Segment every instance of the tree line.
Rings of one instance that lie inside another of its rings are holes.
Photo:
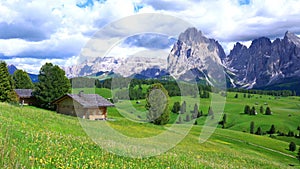
[[[117,77],[113,79],[112,78],[101,80],[96,80],[95,85],[98,88],[106,88],[114,90],[120,90],[115,93],[115,95],[119,97],[119,99],[123,99],[128,97],[126,92],[125,91],[121,89],[125,89],[129,88],[129,98],[132,100],[145,99],[147,94],[144,92],[148,90],[143,90],[142,86],[149,86],[158,83],[162,84],[164,88],[168,91],[168,95],[171,97],[176,96],[181,96],[185,95],[196,96],[195,90],[194,86],[183,82],[179,82],[174,80],[168,79],[170,80],[148,79],[135,79],[129,78]],[[199,95],[202,98],[208,98],[210,97],[211,87],[206,85],[201,84],[197,84]],[[179,87],[182,86],[181,88]]]
[[[286,97],[289,96],[297,96],[297,95],[296,91],[286,90],[264,90],[250,89],[234,88],[229,88],[228,91],[231,92],[237,92],[241,93],[256,94],[263,95],[280,96]]]
[[[0,61],[0,101],[3,102],[17,103],[18,99],[17,95],[14,89],[33,89],[33,95],[37,100],[35,106],[48,109],[52,109],[56,108],[50,103],[60,97],[71,91],[71,85],[69,79],[65,76],[65,72],[58,66],[51,63],[47,63],[42,66],[39,72],[38,79],[37,83],[33,84],[30,78],[26,72],[22,70],[16,70],[13,75],[10,75],[8,71],[7,65],[4,61]]]

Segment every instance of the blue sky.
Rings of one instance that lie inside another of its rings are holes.
[[[20,68],[32,73],[37,73],[41,65],[47,62],[52,62],[61,66],[69,66],[78,63],[78,57],[81,50],[91,37],[95,33],[105,25],[124,17],[144,13],[155,13],[171,15],[187,21],[202,31],[204,35],[210,38],[214,38],[219,41],[227,53],[237,40],[249,46],[251,40],[262,36],[266,36],[271,38],[278,37],[282,37],[287,30],[299,34],[300,32],[300,0],[217,0],[213,1],[209,0],[162,0],[158,1],[152,0],[71,0],[65,1],[57,0],[45,1],[35,0],[31,1],[27,0],[1,0],[0,5],[0,59],[5,61],[9,64],[13,64]],[[126,40],[124,47],[130,48],[134,46],[149,48],[168,48],[173,39],[163,40],[150,34],[148,37],[142,36],[135,36]]]

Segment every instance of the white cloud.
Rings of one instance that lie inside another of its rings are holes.
[[[80,58],[78,54],[90,37],[102,27],[112,22],[127,16],[131,16],[135,14],[135,5],[143,6],[138,13],[155,13],[171,15],[185,20],[199,29],[210,38],[214,38],[221,42],[227,53],[233,45],[235,41],[240,41],[247,44],[253,39],[262,36],[266,36],[271,38],[283,36],[286,30],[300,34],[300,0],[267,0],[263,1],[259,0],[251,0],[249,4],[241,5],[238,0],[218,0],[214,1],[208,0],[191,0],[187,1],[175,0],[163,0],[159,1],[149,0],[108,0],[104,2],[93,1],[93,5],[82,9],[75,5],[81,1],[77,0],[60,1],[60,0],[43,1],[35,0],[30,1],[24,0],[11,0],[9,1],[0,1],[0,37],[0,60],[2,55],[8,61],[32,71],[41,66],[41,59],[50,60],[58,64],[65,65],[78,62]],[[128,22],[126,21],[123,26],[127,24],[131,25],[127,31],[120,29],[121,23],[105,35],[110,37],[113,32],[116,39],[112,44],[105,44],[109,46],[122,39],[120,37],[131,35],[132,32],[141,31],[173,33],[175,37],[179,34],[178,30],[186,28],[179,22],[169,21],[162,18],[154,18],[148,17],[148,20],[140,20]],[[92,50],[83,50],[83,54],[95,56],[100,54]],[[150,24],[157,21],[158,25],[152,25]],[[27,63],[28,60],[32,61],[32,64]]]

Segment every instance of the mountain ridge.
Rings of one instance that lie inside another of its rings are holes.
[[[224,61],[227,68],[233,72],[236,76],[236,82],[241,85],[248,88],[259,88],[277,83],[279,81],[283,81],[284,78],[299,77],[300,79],[300,38],[294,34],[287,31],[282,39],[277,38],[272,42],[269,38],[265,37],[261,37],[253,40],[249,48],[237,42]]]
[[[177,79],[188,80],[193,78],[205,80],[211,84],[211,75],[207,72],[213,72],[211,67],[215,67],[222,66],[227,81],[230,87],[253,88],[262,88],[279,83],[284,83],[284,78],[293,79],[300,78],[300,38],[291,32],[286,31],[283,38],[277,38],[274,40],[264,36],[254,39],[249,48],[238,41],[226,56],[223,48],[217,40],[205,37],[201,31],[194,28],[189,28],[179,35],[178,39],[174,44],[166,60],[162,59],[153,58],[137,57],[124,59],[109,57],[99,58],[75,67],[65,69],[68,75],[72,74],[72,77],[78,76],[95,75],[99,72],[112,72],[127,77],[132,77],[134,76],[152,78],[159,78],[160,74],[173,76]],[[217,66],[208,66],[213,64],[217,64]]]
[[[15,65],[11,64],[9,65],[7,65],[8,71],[10,75],[13,75],[16,70],[18,70],[18,69]],[[38,82],[38,75],[29,73],[27,73],[33,83]]]

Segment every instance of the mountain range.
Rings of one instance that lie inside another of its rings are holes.
[[[14,74],[15,71],[18,70],[17,67],[11,64],[12,65],[9,65],[7,66],[9,74],[12,74],[10,75]],[[38,75],[32,74],[30,73],[26,73],[28,74],[30,78],[33,83],[38,82]]]
[[[272,41],[266,37],[261,37],[253,40],[249,48],[238,41],[228,55],[226,55],[221,45],[216,40],[205,37],[202,33],[195,28],[188,28],[186,31],[180,34],[177,41],[173,46],[168,56],[150,58],[144,57],[138,57],[118,58],[110,57],[98,58],[94,60],[87,61],[79,65],[71,67],[65,69],[67,74],[71,77],[91,75],[95,76],[111,74],[109,75],[132,76],[146,78],[157,78],[164,76],[171,75],[177,79],[186,80],[193,78],[210,82],[210,75],[209,73],[213,63],[222,66],[227,80],[228,86],[233,87],[268,89],[296,89],[299,84],[300,74],[300,38],[294,34],[287,31],[282,39],[278,38]],[[188,75],[190,71],[194,74],[192,77]]]
[[[260,89],[268,89],[281,90],[286,89],[295,90],[300,93],[298,87],[300,83],[300,38],[294,34],[287,31],[282,39],[278,38],[271,40],[266,37],[261,37],[253,40],[249,48],[238,41],[228,55],[225,54],[224,50],[217,40],[205,37],[201,31],[194,28],[189,28],[179,35],[178,40],[174,43],[169,55],[158,57],[139,56],[121,57],[106,56],[88,60],[80,64],[65,68],[66,73],[69,78],[81,76],[94,76],[98,77],[117,76],[141,78],[159,78],[172,75],[171,76],[177,79],[184,80],[189,80],[193,79],[206,81],[208,83],[213,84],[212,78],[218,79],[213,73],[220,73],[221,67],[226,79],[228,87],[235,87],[251,89],[253,88]],[[34,79],[33,75],[29,76]]]

